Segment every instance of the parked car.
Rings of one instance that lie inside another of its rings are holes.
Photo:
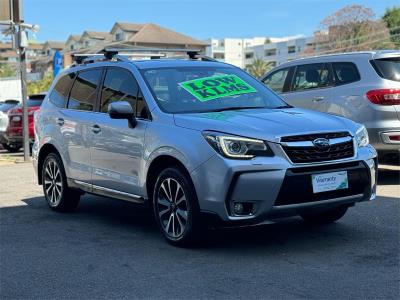
[[[381,159],[395,158],[399,162],[400,140],[400,51],[368,51],[350,53],[326,55],[300,59],[291,61],[278,66],[261,78],[264,83],[276,92],[291,105],[320,111],[343,116],[366,126],[372,144],[377,150]]]
[[[18,100],[11,99],[3,101],[0,101],[0,143],[4,149],[9,150],[10,150],[9,146],[6,139],[5,138],[6,129],[8,125],[9,121],[8,115],[8,111],[12,108],[19,104]]]
[[[7,146],[7,150],[11,152],[15,152],[19,150],[23,145],[23,134],[22,111],[22,106],[21,104],[9,110],[8,115],[9,120],[8,125],[6,129],[5,138]],[[28,116],[29,136],[30,144],[32,145],[34,141],[34,117],[33,119],[34,112],[39,110],[42,102],[45,97],[45,92],[40,94],[36,94],[30,95],[27,101],[28,109]]]
[[[376,152],[369,142],[365,127],[342,117],[292,107],[261,83],[239,68],[189,53],[191,59],[171,59],[129,60],[113,51],[105,53],[105,58],[99,61],[99,57],[89,58],[63,72],[56,78],[35,119],[36,140],[33,149],[33,163],[48,204],[55,211],[70,211],[76,208],[82,194],[86,192],[139,203],[150,203],[157,223],[166,240],[177,245],[189,243],[198,236],[198,232],[213,219],[235,225],[260,222],[268,218],[298,215],[311,222],[332,222],[342,217],[349,207],[359,202],[375,199],[376,185]]]

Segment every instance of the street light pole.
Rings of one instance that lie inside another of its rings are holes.
[[[29,127],[28,102],[27,90],[26,77],[26,50],[23,46],[21,42],[23,33],[25,34],[23,26],[18,26],[18,32],[16,33],[18,44],[18,51],[20,71],[21,89],[23,113],[22,111],[23,131],[23,141],[24,157],[24,161],[29,161],[30,153],[29,131]]]

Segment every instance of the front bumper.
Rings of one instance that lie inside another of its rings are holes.
[[[215,214],[223,221],[239,222],[244,221],[251,221],[256,222],[282,215],[296,215],[303,211],[320,207],[336,206],[345,204],[350,205],[361,201],[374,200],[376,191],[376,178],[377,162],[375,149],[371,146],[360,148],[354,158],[337,161],[297,165],[293,164],[286,159],[279,145],[273,144],[272,149],[276,155],[272,157],[260,157],[250,160],[234,160],[224,158],[217,154],[191,173],[198,197],[201,212]],[[349,179],[349,189],[332,192],[324,192],[316,196],[311,193],[311,174],[335,171],[347,170]],[[251,202],[254,208],[251,214],[243,216],[234,215],[232,207],[234,202]]]

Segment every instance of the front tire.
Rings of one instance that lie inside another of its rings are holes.
[[[171,167],[162,171],[159,175],[156,182],[153,193],[153,209],[155,218],[159,228],[168,242],[177,246],[185,246],[193,243],[199,236],[199,230],[200,226],[199,221],[199,210],[197,196],[193,185],[186,172],[177,167]]]
[[[68,212],[72,211],[76,209],[79,203],[80,199],[80,192],[70,189],[67,184],[67,180],[65,172],[62,161],[58,155],[54,153],[50,153],[46,158],[43,165],[42,170],[43,189],[46,200],[50,208],[56,211],[64,212]]]
[[[300,214],[300,215],[307,223],[316,224],[327,224],[332,223],[338,220],[344,216],[348,209],[348,207],[346,206],[343,206],[321,212],[309,212]]]

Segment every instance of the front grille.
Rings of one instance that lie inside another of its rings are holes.
[[[333,133],[325,133],[311,134],[292,136],[282,137],[281,140],[283,142],[288,142],[307,141],[312,141],[318,138],[322,138],[331,139],[345,137],[349,136],[351,135],[347,132],[337,132]]]
[[[325,166],[298,168],[288,169],[276,200],[273,206],[279,206],[306,203],[326,200],[360,194],[363,194],[364,198],[369,197],[370,187],[370,177],[367,167],[361,162],[353,162],[349,163],[345,163]],[[349,188],[319,193],[313,193],[311,175],[314,174],[325,173],[339,171],[343,171],[347,171],[348,181],[348,187]]]
[[[351,140],[331,145],[325,148],[319,148],[313,145],[311,146],[296,146],[295,142],[311,142],[318,138],[323,138],[332,140],[351,136],[346,132],[340,132],[336,133],[313,134],[285,137],[280,140],[288,144],[282,145],[283,149],[289,158],[293,163],[312,163],[317,162],[337,160],[354,157],[354,147],[352,138]],[[290,143],[294,143],[291,146]]]

